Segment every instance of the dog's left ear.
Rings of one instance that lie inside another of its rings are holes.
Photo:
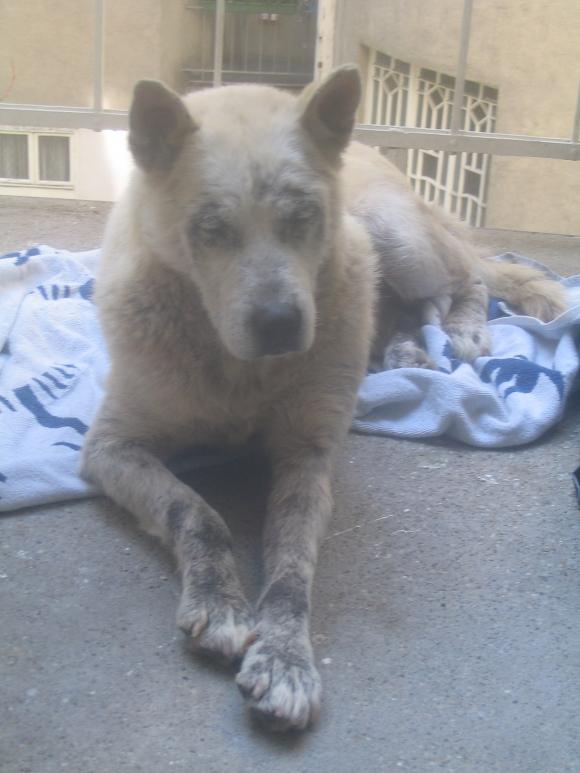
[[[132,105],[129,114],[129,146],[137,165],[147,172],[161,172],[168,171],[176,160],[187,136],[197,128],[183,101],[176,93],[164,86],[161,82],[142,80],[135,86]]]
[[[362,94],[362,84],[359,70],[356,65],[345,65],[333,71],[321,84],[308,87],[300,97],[301,124],[324,153],[332,157],[338,157],[349,141],[355,122],[356,113]]]

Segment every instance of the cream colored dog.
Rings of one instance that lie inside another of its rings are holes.
[[[379,332],[385,333],[394,310],[413,301],[423,316],[444,323],[462,357],[471,358],[487,349],[485,311],[488,287],[501,284],[503,297],[546,319],[560,310],[559,288],[531,270],[485,263],[475,257],[455,224],[423,205],[379,154],[349,141],[360,96],[360,80],[356,67],[343,67],[299,97],[261,86],[234,86],[193,94],[183,100],[157,82],[139,82],[130,113],[130,144],[138,169],[109,221],[98,287],[98,301],[112,360],[106,398],[85,445],[84,473],[176,552],[184,583],[177,621],[199,649],[230,659],[243,658],[237,682],[253,710],[277,729],[305,728],[320,709],[320,683],[309,638],[310,593],[320,539],[331,512],[330,471],[333,452],[349,428],[358,387],[367,367],[374,328],[376,287],[382,299]],[[272,461],[273,483],[264,538],[265,585],[255,608],[246,601],[237,576],[229,532],[218,514],[167,470],[165,459],[192,444],[236,444],[258,435]],[[397,340],[385,356],[401,364],[427,364],[413,340]]]

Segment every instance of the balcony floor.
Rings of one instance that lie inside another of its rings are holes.
[[[316,730],[297,738],[267,738],[249,725],[230,674],[192,659],[173,623],[179,585],[167,554],[103,499],[37,508],[1,518],[2,661],[3,719],[0,725],[2,772],[98,771],[102,773],[189,771],[339,772],[362,771],[580,771],[580,647],[580,517],[569,473],[579,464],[580,406],[576,399],[563,423],[536,444],[518,450],[482,451],[443,441],[426,443],[350,435],[336,467],[336,514],[322,551],[313,602],[313,635],[325,689],[323,717]],[[98,246],[109,205],[0,198],[0,253],[40,242],[72,250]],[[262,512],[264,492],[259,472],[242,464],[195,475],[195,484],[243,535],[239,541],[240,561],[248,587],[255,592],[258,528],[252,513]],[[580,272],[580,238],[482,230],[476,240],[491,254],[510,249],[534,256],[564,274]]]

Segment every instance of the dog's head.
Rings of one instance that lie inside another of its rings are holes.
[[[358,68],[349,66],[335,70],[321,85],[308,87],[298,98],[265,86],[233,86],[199,92],[182,99],[157,81],[141,81],[136,86],[130,114],[129,145],[139,169],[140,230],[153,252],[196,284],[206,310],[223,344],[235,357],[247,360],[308,350],[315,338],[317,281],[323,264],[327,261],[338,223],[337,176],[341,153],[349,141],[361,90]]]

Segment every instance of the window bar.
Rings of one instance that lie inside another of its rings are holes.
[[[580,82],[579,80],[578,90],[574,120],[572,133],[571,140],[574,142],[580,142]]]
[[[244,43],[244,71],[248,72],[250,68],[249,61],[249,52],[250,30],[250,26],[246,18],[244,21],[244,36],[245,34]]]
[[[452,135],[456,135],[460,129],[465,129],[465,121],[462,121],[462,109],[464,98],[465,81],[470,38],[473,0],[464,0],[459,46],[457,68],[455,78],[455,85],[451,110],[450,130]],[[463,214],[461,210],[465,199],[460,194],[464,189],[464,185],[466,154],[462,153],[455,156],[457,161],[455,166],[452,186],[458,193],[460,205],[459,217]]]
[[[28,135],[29,168],[28,173],[29,182],[33,184],[38,184],[38,135]]]
[[[274,22],[274,29],[272,37],[275,39],[272,42],[272,51],[271,55],[272,69],[277,72],[281,71],[280,70],[278,62],[279,33],[279,26],[277,22]]]
[[[214,56],[214,66],[213,87],[221,86],[223,82],[222,77],[223,57],[225,22],[225,0],[217,0],[216,4],[215,21]]]
[[[286,72],[291,74],[291,44],[290,46],[291,36],[288,34],[285,35],[286,51]],[[294,21],[294,26],[296,26],[296,21]]]
[[[104,58],[104,0],[95,0],[94,7],[95,13],[94,46],[93,83],[93,110],[98,113],[102,113],[103,105]]]
[[[461,110],[463,105],[466,69],[470,38],[473,4],[473,0],[464,0],[457,68],[454,97],[452,108],[451,123],[451,133],[456,134],[460,128],[461,114]]]
[[[263,25],[259,25],[259,34],[258,32],[259,43],[258,60],[257,69],[259,73],[263,73],[264,69],[263,64],[263,45],[264,29]]]
[[[206,71],[208,67],[207,45],[206,44],[209,36],[206,36],[205,32],[207,24],[207,11],[203,10],[199,10],[200,19],[199,30],[196,39],[199,43],[200,49],[200,59],[202,71]],[[204,74],[200,78],[205,79]]]

